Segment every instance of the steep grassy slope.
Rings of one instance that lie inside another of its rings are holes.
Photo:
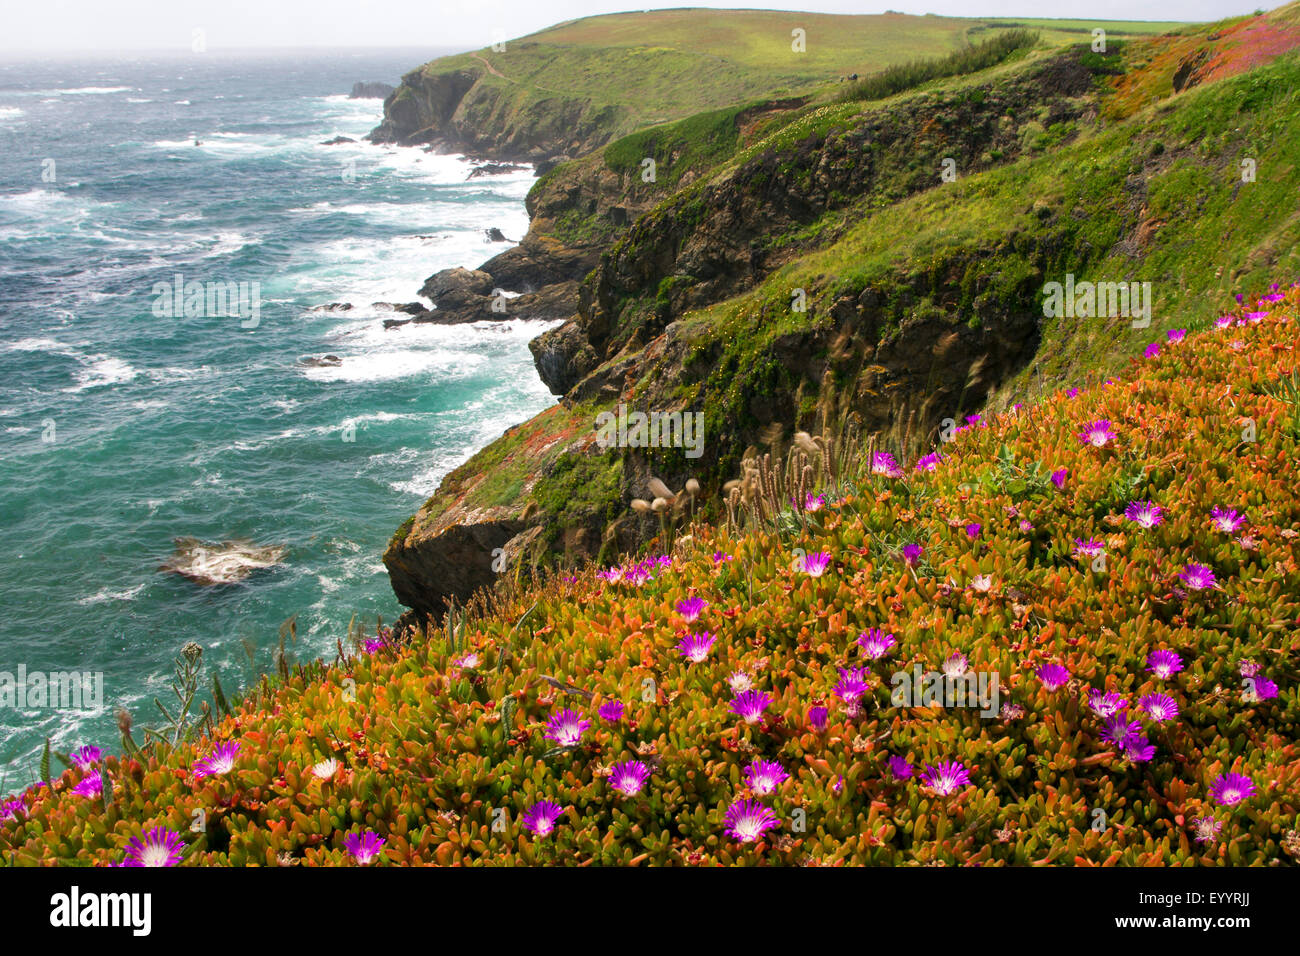
[[[1182,313],[1175,325],[1215,326],[1204,333],[1158,335],[1133,366],[1108,384],[970,422],[922,460],[894,462],[853,441],[803,438],[785,462],[757,461],[758,491],[736,492],[729,522],[686,527],[663,558],[505,591],[438,631],[379,636],[335,666],[268,680],[204,737],[119,758],[83,754],[81,765],[0,805],[0,851],[17,863],[113,864],[140,859],[147,834],[167,861],[190,865],[487,864],[1280,864],[1300,856],[1297,678],[1300,674],[1300,366],[1300,285],[1230,307]]]
[[[852,16],[745,10],[682,9],[606,15],[576,20],[475,52],[437,59],[408,74],[385,105],[385,121],[371,136],[382,141],[434,143],[496,157],[543,160],[584,155],[619,135],[706,110],[735,105],[763,97],[813,94],[849,74],[864,74],[907,61],[946,53],[1004,28],[998,21],[895,14]],[[1114,36],[1180,26],[1179,24],[1110,24]],[[803,30],[804,50],[792,50],[793,30]]]
[[[718,148],[689,140],[698,162],[674,164],[674,135],[652,142],[670,175],[658,195],[646,185],[625,187],[624,202],[644,211],[618,231],[580,291],[577,317],[533,344],[540,372],[565,401],[458,469],[393,541],[386,556],[399,599],[422,612],[439,612],[462,576],[490,583],[498,547],[514,562],[569,561],[631,549],[655,533],[659,521],[626,510],[654,472],[676,489],[693,476],[711,491],[735,474],[745,450],[784,430],[849,419],[898,453],[911,454],[949,419],[1111,373],[1121,351],[1145,334],[1123,316],[1069,319],[1044,316],[1044,286],[1053,281],[1150,282],[1157,330],[1174,316],[1299,266],[1295,155],[1300,147],[1300,63],[1293,52],[1300,40],[1288,8],[1275,14],[1127,44],[1100,57],[1084,48],[1036,51],[981,74],[941,81],[881,102],[794,107],[757,115]],[[644,410],[699,412],[705,423],[704,455],[692,461],[679,449],[597,448],[594,417],[622,403]],[[628,181],[613,168],[626,151],[618,141],[598,156],[559,168],[541,181],[529,203],[559,221],[556,182]],[[1174,92],[1163,65],[1172,46],[1191,62],[1228,64]],[[944,158],[955,160],[956,181],[940,179]],[[1254,180],[1243,179],[1243,160],[1253,161]]]

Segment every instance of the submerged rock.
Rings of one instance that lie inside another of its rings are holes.
[[[321,356],[304,356],[299,359],[299,364],[309,367],[336,367],[341,365],[343,361],[341,357],[333,354],[329,354]]]
[[[353,99],[370,98],[385,99],[396,89],[393,85],[381,82],[355,82],[348,97]]]
[[[280,563],[287,551],[284,546],[262,546],[246,540],[231,540],[218,543],[205,542],[193,537],[180,537],[175,540],[176,549],[172,556],[160,566],[159,570],[180,575],[194,582],[205,586],[237,583],[257,570],[274,566]]]

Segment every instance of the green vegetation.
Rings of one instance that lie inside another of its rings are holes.
[[[875,100],[882,99],[919,86],[936,79],[966,75],[984,70],[1008,60],[1012,55],[1030,48],[1038,42],[1039,34],[1027,30],[1015,29],[999,33],[974,45],[939,58],[911,61],[905,64],[892,65],[851,85],[839,98],[846,100]]]

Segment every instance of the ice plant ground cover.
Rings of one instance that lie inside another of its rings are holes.
[[[1275,864],[1300,854],[1296,683],[1300,660],[1300,409],[1286,383],[1300,380],[1299,289],[1294,287],[1197,322],[1203,329],[1146,352],[1110,383],[995,415],[941,447],[931,468],[876,473],[865,449],[854,480],[818,490],[827,501],[816,513],[735,531],[698,522],[666,558],[635,577],[587,570],[498,594],[490,611],[446,631],[417,634],[255,688],[207,738],[121,757],[93,754],[53,780],[0,802],[0,850],[19,864],[170,865],[385,865],[422,863],[781,864]],[[991,720],[973,708],[891,707],[890,676],[914,667],[997,673],[1003,707]],[[1105,563],[1078,560],[1077,541],[1102,542]],[[713,640],[705,656],[684,656],[682,643],[706,632]],[[1034,465],[1033,474],[1069,473],[1067,482],[1017,480]],[[820,574],[808,574],[799,555],[826,555]],[[895,637],[886,654],[871,653],[874,632]]]

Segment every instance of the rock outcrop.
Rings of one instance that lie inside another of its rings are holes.
[[[396,88],[393,85],[381,82],[358,82],[353,85],[349,98],[355,99],[370,98],[384,99],[393,93]]]

